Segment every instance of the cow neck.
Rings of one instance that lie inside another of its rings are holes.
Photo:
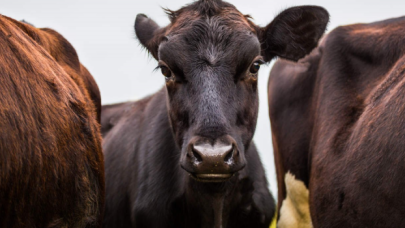
[[[201,183],[194,180],[190,180],[188,189],[186,194],[187,196],[187,203],[190,207],[190,211],[194,211],[200,218],[200,222],[201,228],[225,228],[227,225],[227,220],[229,216],[230,207],[229,202],[231,197],[230,192],[229,184],[221,184]]]
[[[224,198],[226,196],[222,196],[215,198],[212,203],[212,207],[214,211],[214,228],[223,228],[223,216]]]

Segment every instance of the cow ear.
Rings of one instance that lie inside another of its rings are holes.
[[[271,23],[261,30],[262,55],[265,57],[265,61],[269,61],[276,56],[277,56],[291,60],[296,61],[308,54],[312,49],[316,47],[319,40],[323,34],[329,21],[329,14],[324,8],[315,6],[300,6],[298,7],[293,7],[285,10],[278,15]]]
[[[160,28],[158,24],[143,14],[138,14],[135,21],[135,25],[134,26],[136,35],[140,42],[149,52],[154,58],[158,60],[158,48],[161,41],[163,37],[164,32],[163,30],[165,29]]]

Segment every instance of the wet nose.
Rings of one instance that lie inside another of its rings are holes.
[[[240,164],[239,152],[235,143],[231,143],[217,142],[213,144],[205,142],[200,143],[190,143],[187,155],[187,163],[191,166],[193,171],[192,174],[196,179],[200,181],[211,182],[220,182],[229,179],[236,172],[243,168],[244,165]]]
[[[191,148],[195,163],[205,162],[206,164],[210,163],[214,164],[214,167],[217,167],[219,165],[224,167],[221,168],[225,168],[224,165],[232,163],[234,159],[234,149],[233,145],[225,145],[221,144],[212,146],[209,144],[204,144],[200,145],[192,145],[192,148]]]

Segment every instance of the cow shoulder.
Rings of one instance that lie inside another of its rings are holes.
[[[373,23],[365,24],[356,24],[338,27],[328,34],[327,38],[324,42],[324,52],[322,64],[320,66],[319,73],[323,79],[321,82],[326,88],[334,87],[334,91],[349,94],[351,90],[356,93],[356,97],[364,98],[371,93],[374,87],[380,83],[381,78],[396,62],[405,53],[405,40],[402,38],[405,31],[405,16],[399,18],[391,19]]]
[[[319,129],[313,130],[319,134],[312,136],[320,142],[313,145],[317,147],[328,148],[336,154],[340,154],[344,150],[344,146],[349,138],[355,125],[369,103],[370,97],[373,97],[374,92],[384,78],[386,74],[395,64],[405,51],[405,40],[401,38],[405,31],[405,17],[366,24],[356,24],[338,27],[329,34],[324,42],[322,59],[317,73],[318,77],[316,92],[317,106],[313,111],[316,112],[318,125]],[[326,135],[324,129],[329,129]]]

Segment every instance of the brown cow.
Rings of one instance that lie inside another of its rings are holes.
[[[358,24],[340,27],[331,32],[322,42],[320,46],[304,59],[297,63],[281,60],[276,63],[271,72],[268,89],[269,95],[269,110],[271,121],[279,190],[279,209],[287,196],[284,177],[289,171],[309,189],[309,202],[313,227],[405,227],[405,177],[405,117],[405,17],[388,20],[369,24]],[[291,180],[288,174],[285,179]]]
[[[0,15],[0,150],[1,154],[0,165],[0,227],[100,227],[104,202],[104,172],[99,125],[97,119],[100,102],[100,97],[97,86],[92,76],[80,63],[76,52],[69,42],[56,32],[50,29],[38,29],[28,24]]]

